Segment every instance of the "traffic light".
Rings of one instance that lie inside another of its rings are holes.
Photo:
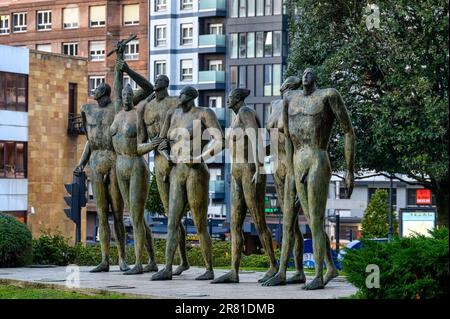
[[[84,173],[74,175],[72,183],[64,185],[67,192],[68,192],[69,196],[64,196],[64,199],[69,208],[65,208],[64,211],[67,217],[71,219],[76,225],[76,241],[79,242],[81,238],[81,207],[85,207],[87,202],[86,189],[86,182],[85,173]]]

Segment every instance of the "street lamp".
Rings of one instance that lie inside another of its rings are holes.
[[[335,228],[336,246],[336,253],[339,254],[340,238],[340,214],[339,210],[335,210],[334,213],[335,213],[334,218],[335,216],[336,230]]]
[[[393,176],[394,175],[390,174],[390,181],[389,200],[389,228],[388,239],[390,242],[393,238],[394,233],[393,226]]]

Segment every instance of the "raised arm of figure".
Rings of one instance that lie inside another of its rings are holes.
[[[148,97],[154,92],[154,88],[152,84],[144,77],[138,73],[133,70],[129,68],[128,64],[122,59],[118,59],[116,63],[117,64],[117,68],[126,73],[130,76],[130,78],[134,80],[140,88],[140,89],[135,92],[133,100],[135,106]]]

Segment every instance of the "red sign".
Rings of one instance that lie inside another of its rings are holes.
[[[425,205],[430,204],[432,203],[431,196],[431,191],[427,189],[418,189],[416,192],[416,204],[419,205]]]

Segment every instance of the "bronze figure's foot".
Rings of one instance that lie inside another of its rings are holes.
[[[171,280],[172,280],[172,272],[167,270],[164,268],[152,276],[151,280],[154,281]]]
[[[190,265],[188,264],[186,265],[179,265],[173,273],[172,275],[174,276],[178,276],[182,274],[182,273],[190,268]]]
[[[286,278],[285,274],[283,275],[280,273],[277,274],[262,284],[262,286],[275,286],[286,285]]]
[[[158,271],[158,267],[156,263],[156,262],[152,261],[154,262],[148,262],[150,263],[146,265],[143,270],[145,272],[143,273],[156,272]]]
[[[213,280],[214,278],[214,271],[212,270],[207,270],[205,273],[195,278],[195,280]]]
[[[306,277],[303,271],[299,272],[298,270],[293,276],[288,279],[287,278],[286,284],[302,284],[306,282]]]
[[[330,269],[330,270],[326,272],[324,279],[324,286],[328,284],[331,280],[337,277],[338,277],[339,274],[337,270],[335,269]]]
[[[92,273],[105,272],[109,272],[109,263],[105,261],[102,261],[99,265],[90,271]]]
[[[119,261],[119,265],[120,271],[124,271],[122,272],[129,271],[131,269],[128,265],[124,260],[120,260],[122,261]]]
[[[144,273],[142,265],[135,265],[133,268],[125,272],[124,275],[137,275],[142,274]]]
[[[239,278],[238,274],[234,271],[231,271],[227,273],[212,281],[211,283],[215,284],[218,283],[239,283]]]
[[[305,290],[311,290],[324,289],[323,279],[318,277],[315,277],[311,282],[305,285],[302,289]]]
[[[271,267],[264,276],[264,277],[257,281],[260,283],[263,283],[267,281],[271,278],[275,276],[277,274],[278,270],[276,267]]]

